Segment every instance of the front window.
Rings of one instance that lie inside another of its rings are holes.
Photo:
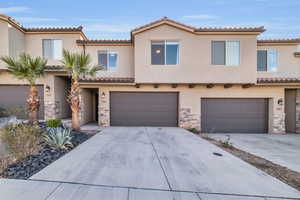
[[[240,41],[212,41],[212,64],[215,65],[235,66],[238,66],[240,63]]]
[[[257,71],[261,71],[276,72],[278,67],[278,52],[275,50],[258,50],[257,53]]]
[[[103,67],[104,67],[105,70],[112,71],[116,71],[117,69],[117,65],[118,53],[113,51],[99,51],[98,54],[98,64]]]
[[[60,39],[44,39],[43,42],[43,57],[47,59],[59,60],[62,59],[62,50],[63,52],[62,40]]]
[[[178,42],[172,41],[152,41],[151,44],[151,64],[154,65],[177,65],[178,63],[179,46]]]

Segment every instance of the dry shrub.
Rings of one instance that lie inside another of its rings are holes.
[[[0,136],[3,143],[6,145],[9,152],[12,157],[18,160],[23,159],[30,155],[32,155],[38,152],[40,148],[40,144],[39,146],[42,130],[36,125],[18,124],[16,125],[11,125],[4,128],[3,127],[2,133]]]

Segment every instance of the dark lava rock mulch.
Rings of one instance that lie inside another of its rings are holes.
[[[33,155],[28,157],[24,160],[20,162],[11,165],[3,171],[0,175],[0,177],[18,179],[27,179],[47,166],[67,153],[94,135],[80,132],[74,132],[73,130],[73,137],[71,141],[73,145],[73,147],[66,150],[53,149],[46,144],[43,143],[41,144],[42,148],[37,155]]]

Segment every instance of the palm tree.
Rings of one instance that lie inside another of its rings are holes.
[[[36,122],[38,119],[38,113],[40,104],[40,100],[38,95],[38,91],[36,87],[36,80],[44,75],[45,67],[46,69],[47,60],[43,58],[39,57],[31,57],[30,55],[23,53],[17,59],[7,56],[2,56],[0,59],[5,63],[6,63],[8,69],[10,73],[18,79],[20,80],[24,80],[28,82],[30,86],[30,90],[29,95],[27,100],[29,113],[29,117],[28,118],[30,123]]]
[[[68,102],[70,103],[72,114],[72,128],[75,130],[80,130],[79,114],[80,106],[80,90],[79,81],[82,76],[89,75],[94,76],[98,70],[102,69],[101,67],[97,66],[90,66],[91,62],[91,58],[89,54],[79,53],[71,53],[67,50],[63,50],[63,58],[61,61],[64,66],[65,70],[68,72],[71,77],[72,81],[71,84],[71,90],[68,97]]]

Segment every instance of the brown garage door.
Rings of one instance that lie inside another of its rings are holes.
[[[268,99],[201,99],[201,125],[203,132],[210,133],[266,133],[268,130]]]
[[[112,126],[168,126],[172,127],[177,126],[178,122],[177,118],[178,112],[177,106],[178,102],[178,93],[165,93],[143,92],[110,92],[110,122]]]
[[[7,110],[15,115],[20,119],[27,119],[28,117],[26,113],[27,109],[27,105],[26,101],[28,96],[29,90],[29,86],[14,86],[0,85],[0,107],[7,109]],[[40,119],[44,119],[44,93],[43,86],[37,86],[39,94],[39,95],[41,99],[40,104],[41,102],[39,116]]]

